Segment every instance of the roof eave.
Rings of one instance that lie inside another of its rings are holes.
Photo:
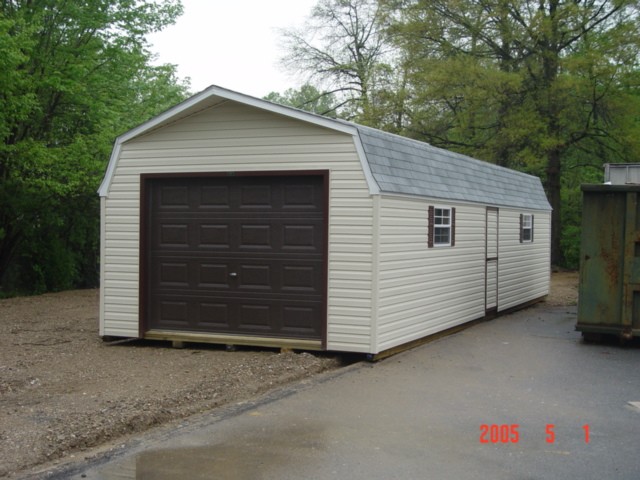
[[[403,198],[419,200],[428,200],[436,202],[441,202],[442,204],[451,203],[459,205],[464,205],[490,207],[509,209],[542,212],[551,212],[553,209],[550,204],[535,206],[528,206],[503,203],[483,202],[461,199],[457,199],[445,196],[432,195],[412,193],[381,189],[378,193],[382,196]]]

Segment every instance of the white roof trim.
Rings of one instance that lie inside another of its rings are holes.
[[[206,89],[133,129],[117,137],[104,178],[98,191],[101,197],[107,197],[119,158],[122,144],[148,132],[159,126],[169,122],[173,118],[211,97],[217,97],[233,101],[296,119],[322,127],[352,135],[361,164],[371,193],[379,193],[379,188],[373,177],[356,127],[336,121],[332,119],[293,108],[283,106],[216,86],[211,86]]]
[[[366,156],[359,133],[357,133],[353,136],[354,142],[364,175],[366,180],[369,187],[369,194],[374,195],[380,194],[380,190],[379,186],[374,177],[369,163]]]
[[[500,210],[509,210],[523,212],[532,212],[551,213],[552,209],[546,209],[531,207],[522,207],[491,203],[485,203],[466,200],[452,199],[444,197],[427,196],[408,193],[383,191],[380,191],[380,197],[386,197],[397,198],[433,204],[434,205],[438,204],[443,206],[454,205],[462,205],[483,208],[490,207],[497,208]]]

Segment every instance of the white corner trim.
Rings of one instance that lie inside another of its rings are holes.
[[[373,175],[368,161],[364,149],[359,133],[356,128],[356,132],[353,136],[354,142],[361,165],[363,171],[369,188],[370,195],[379,195],[381,192],[379,186],[376,181]]]
[[[119,136],[115,142],[110,158],[105,175],[99,188],[98,193],[100,197],[107,197],[108,192],[117,162],[120,154],[121,146],[121,141]]]
[[[106,198],[102,197],[100,200],[100,267],[99,288],[100,292],[99,301],[99,335],[104,337],[105,327],[105,297],[106,289],[105,285],[106,261]]]

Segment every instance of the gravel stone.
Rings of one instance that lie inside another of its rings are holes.
[[[341,360],[339,355],[284,352],[275,349],[241,348],[228,352],[224,346],[187,343],[185,349],[174,349],[169,342],[136,341],[110,345],[98,337],[98,290],[79,290],[38,296],[0,300],[0,478],[12,477],[27,469],[96,447],[115,442],[127,435],[230,403],[249,399],[276,387],[340,366]]]

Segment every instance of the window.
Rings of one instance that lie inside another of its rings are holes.
[[[428,247],[451,246],[455,246],[455,208],[429,206],[428,219],[429,224],[428,241]]]
[[[437,245],[450,245],[451,221],[451,214],[450,209],[442,208],[435,208],[435,217],[434,244]]]
[[[529,243],[533,242],[534,234],[534,216],[530,214],[520,214],[520,243]]]

